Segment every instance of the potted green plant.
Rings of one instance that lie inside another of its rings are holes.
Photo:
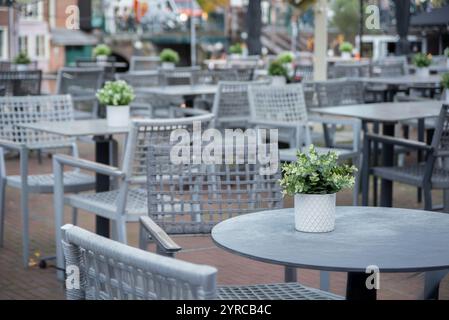
[[[130,115],[130,109],[129,104],[135,99],[133,88],[124,81],[123,80],[113,81],[107,81],[103,88],[97,92],[97,97],[100,103],[106,106],[107,110],[107,120],[108,126],[119,127],[125,127],[129,125]]]
[[[243,53],[243,48],[241,44],[239,43],[235,43],[229,47],[229,54],[230,52],[231,56],[238,57],[242,55]]]
[[[447,47],[446,49],[445,47],[444,54],[446,57],[446,64],[448,69],[449,67],[449,47]]]
[[[445,100],[448,105],[449,103],[449,73],[446,73],[442,75],[442,79],[441,84],[444,89]]]
[[[14,61],[13,61],[16,66],[16,70],[19,71],[23,71],[28,70],[28,67],[31,62],[30,58],[29,57],[26,52],[20,52],[14,59]]]
[[[160,54],[160,59],[162,63],[162,68],[165,69],[174,69],[176,64],[179,63],[180,59],[179,54],[175,51],[171,49],[165,48]]]
[[[287,71],[289,77],[292,77],[294,73],[294,68],[293,64],[295,56],[294,55],[292,52],[286,51],[287,52],[283,52],[278,55],[277,60],[278,61],[283,64],[284,67]]]
[[[431,54],[427,55],[423,53],[418,53],[413,56],[413,63],[416,67],[416,75],[420,77],[428,77],[430,73],[429,68],[432,62],[432,58]]]
[[[277,60],[271,62],[268,69],[268,73],[271,79],[271,84],[276,85],[285,85],[288,79],[288,72],[287,70],[281,62]]]
[[[94,48],[93,53],[94,57],[96,58],[98,62],[105,62],[107,61],[109,56],[112,54],[112,50],[111,49],[108,45],[104,44],[99,44]]]
[[[349,59],[351,58],[351,54],[353,50],[353,46],[351,43],[347,42],[342,42],[339,46],[339,50],[341,53],[341,57],[344,59]]]
[[[335,229],[335,219],[336,193],[346,188],[351,188],[355,181],[354,174],[356,167],[343,164],[338,164],[338,155],[334,152],[329,152],[325,154],[318,154],[314,146],[312,144],[308,151],[304,153],[299,150],[297,154],[297,161],[286,164],[282,167],[283,175],[280,184],[284,189],[284,193],[294,197],[295,215],[295,230],[303,232],[329,232]]]

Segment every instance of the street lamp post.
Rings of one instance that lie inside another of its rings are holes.
[[[191,0],[190,4],[191,6],[190,26],[190,34],[191,54],[191,66],[195,66],[197,62],[196,51],[196,19],[194,13],[194,1],[196,0]]]

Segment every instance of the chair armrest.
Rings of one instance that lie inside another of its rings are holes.
[[[54,161],[58,162],[60,164],[82,169],[96,172],[97,173],[114,177],[118,177],[120,178],[125,176],[125,173],[119,170],[118,168],[79,158],[67,155],[58,154],[53,156]]]
[[[254,120],[250,120],[249,123],[250,124],[257,126],[264,126],[278,128],[284,128],[297,129],[299,125],[300,126],[305,124],[298,122],[291,122],[277,121],[273,120],[273,121]]]
[[[179,114],[186,116],[185,115],[195,116],[200,115],[209,114],[211,113],[205,110],[190,108],[184,108],[173,106],[171,106],[170,109],[170,113],[174,115]]]
[[[146,216],[140,216],[140,222],[141,226],[147,231],[156,242],[158,247],[159,253],[163,253],[164,255],[168,255],[172,256],[175,253],[183,249],[173,241],[150,217]],[[162,252],[159,251],[162,250]]]
[[[413,149],[421,150],[426,151],[431,151],[433,148],[425,143],[423,142],[412,140],[381,135],[375,134],[366,134],[365,137],[366,141],[374,141],[389,144],[397,145]]]
[[[0,139],[0,147],[6,148],[7,149],[20,150],[25,147],[26,147],[26,145],[21,143],[10,141],[2,139]]]

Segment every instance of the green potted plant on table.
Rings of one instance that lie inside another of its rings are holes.
[[[341,57],[344,59],[348,60],[351,58],[351,54],[353,50],[353,46],[351,43],[347,42],[342,42],[339,46],[339,50],[341,53]]]
[[[293,53],[289,51],[287,51],[279,54],[276,60],[280,62],[284,67],[287,71],[289,77],[292,77],[294,73],[294,65],[293,67],[294,59],[295,57]]]
[[[243,53],[243,48],[241,44],[239,43],[235,43],[229,47],[229,53],[234,57],[240,57]]]
[[[271,84],[276,85],[285,85],[288,79],[288,72],[287,70],[282,63],[277,60],[276,60],[272,62],[271,62],[268,69],[268,73],[271,79]]]
[[[448,69],[449,67],[449,47],[446,47],[444,51],[444,54],[446,58],[446,63]]]
[[[180,59],[179,55],[176,51],[167,48],[167,49],[162,50],[160,54],[160,59],[162,63],[162,68],[165,69],[174,69],[176,64],[179,63]]]
[[[413,56],[413,63],[416,67],[416,75],[420,77],[428,77],[430,73],[429,68],[432,62],[432,57],[429,53],[429,55],[422,53],[418,53]]]
[[[442,79],[441,83],[443,88],[444,88],[445,101],[448,105],[449,103],[449,73],[446,73],[442,75]]]
[[[106,106],[107,110],[107,118],[108,126],[121,127],[125,127],[129,125],[130,117],[130,109],[129,104],[135,99],[133,88],[126,83],[126,82],[122,80],[118,80],[113,82],[109,81],[104,85],[104,87],[97,92],[97,97],[100,103]]]
[[[19,71],[24,71],[28,70],[29,64],[31,63],[31,59],[29,57],[26,52],[20,52],[14,59],[14,61],[13,61],[16,66],[16,70]]]
[[[295,215],[295,230],[303,232],[329,232],[335,229],[335,221],[336,193],[346,188],[351,188],[355,181],[354,174],[356,167],[343,164],[338,164],[338,155],[334,152],[329,152],[325,154],[319,154],[312,144],[306,154],[298,150],[296,162],[285,164],[282,169],[283,173],[283,177],[280,182],[281,185],[284,189],[284,193],[294,197]]]
[[[98,62],[107,62],[108,58],[112,53],[112,51],[110,47],[108,45],[104,44],[99,44],[94,48],[93,53],[94,56]]]

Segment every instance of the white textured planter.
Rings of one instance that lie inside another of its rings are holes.
[[[428,67],[424,67],[420,68],[416,68],[416,75],[419,77],[429,77],[430,73],[430,71]]]
[[[107,122],[108,126],[115,127],[125,127],[129,126],[130,118],[130,107],[128,106],[107,106]]]
[[[175,64],[171,62],[162,62],[162,69],[171,70],[171,69],[175,69]]]
[[[286,80],[284,76],[270,76],[271,81],[271,85],[276,86],[282,86],[286,84]]]
[[[16,64],[16,70],[19,71],[27,71],[29,66],[28,64]]]
[[[349,52],[341,52],[341,58],[347,60],[351,59],[351,53]]]
[[[317,195],[311,194],[297,194],[294,198],[295,220],[295,229],[302,232],[321,233],[333,231],[335,227],[336,196],[336,194]]]

